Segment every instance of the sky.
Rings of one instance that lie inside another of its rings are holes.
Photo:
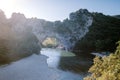
[[[82,8],[83,9],[87,9],[91,12],[99,12],[103,13],[107,15],[116,15],[120,14],[120,0],[0,0],[0,9],[4,11],[6,16],[9,18],[10,18],[12,13],[15,12],[19,12],[24,14],[27,18],[36,17],[41,19],[45,19],[50,21],[61,20],[68,18],[70,13],[73,12],[74,12]]]

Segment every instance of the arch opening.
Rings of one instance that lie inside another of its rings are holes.
[[[58,44],[58,42],[56,38],[54,37],[48,37],[44,39],[42,43],[42,47],[51,48],[56,48]]]

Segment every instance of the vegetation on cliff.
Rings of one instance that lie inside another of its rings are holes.
[[[120,19],[115,18],[110,16],[106,16],[101,13],[92,13],[93,18],[93,22],[91,26],[89,27],[89,31],[82,39],[77,42],[75,46],[73,51],[80,50],[84,52],[88,51],[87,52],[89,53],[94,51],[99,52],[105,52],[103,51],[107,52],[105,51],[113,52],[115,49],[117,45],[115,44],[120,38]]]

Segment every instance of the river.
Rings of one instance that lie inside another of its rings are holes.
[[[87,73],[87,71],[91,64],[92,63],[91,60],[88,59],[90,58],[78,57],[73,54],[72,53],[56,49],[44,48],[41,50],[41,54],[38,55],[34,54],[28,57],[15,62],[10,63],[12,64],[1,66],[0,69],[0,80],[83,80],[83,77],[85,77]]]

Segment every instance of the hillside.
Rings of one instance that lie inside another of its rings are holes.
[[[112,16],[119,19],[120,19],[120,15],[114,15],[116,16]]]
[[[116,42],[120,39],[120,20],[116,18],[109,16],[107,16],[101,13],[94,13],[90,14],[93,16],[93,22],[91,26],[89,27],[89,31],[82,39],[77,42],[75,48],[74,46],[74,50],[80,50],[84,52],[89,52],[87,53],[95,51],[98,52],[104,52],[108,51],[109,52],[113,52],[115,49],[117,45],[116,46]]]
[[[5,53],[12,59],[16,58],[19,59],[22,57],[23,57],[36,53],[38,54],[40,50],[44,45],[43,44],[44,41],[47,41],[47,39],[53,40],[52,43],[55,43],[55,45],[49,44],[50,47],[59,48],[61,47],[66,50],[75,52],[78,55],[88,53],[86,54],[93,52],[104,52],[109,51],[107,52],[112,52],[115,50],[116,44],[115,44],[120,38],[120,19],[116,18],[112,16],[107,16],[101,13],[94,12],[92,13],[90,12],[86,9],[79,9],[78,11],[70,13],[69,18],[67,18],[62,21],[57,21],[53,22],[35,18],[27,18],[23,15],[25,14],[17,13],[13,13],[10,19],[7,19],[5,16],[3,11],[0,11],[0,47],[0,51],[3,49],[5,49],[9,51]],[[5,48],[1,48],[2,45],[6,47]],[[0,54],[4,54],[1,51],[0,53]],[[4,42],[6,44],[1,44]],[[44,46],[47,47],[49,46]]]

